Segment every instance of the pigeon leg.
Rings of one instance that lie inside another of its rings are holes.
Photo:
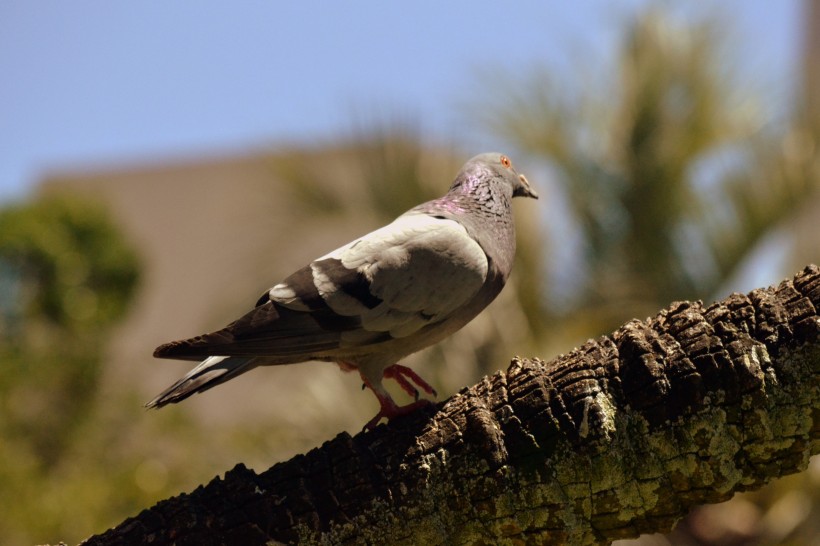
[[[429,406],[431,402],[425,399],[419,400],[404,406],[399,406],[395,403],[390,395],[380,385],[375,389],[368,379],[362,374],[362,379],[367,387],[373,391],[379,402],[380,406],[380,410],[362,429],[368,431],[373,430],[384,417],[390,420],[396,417],[409,414],[422,407]]]
[[[409,367],[397,364],[395,364],[385,369],[384,374],[385,378],[394,378],[404,391],[413,396],[415,390],[415,398],[418,398],[418,392],[410,385],[409,381],[413,382],[428,394],[436,397],[437,393],[434,388]],[[408,391],[408,386],[411,390]]]

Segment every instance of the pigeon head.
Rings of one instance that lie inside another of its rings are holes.
[[[531,187],[529,182],[525,176],[517,173],[510,159],[504,154],[492,152],[478,155],[469,160],[465,165],[454,183],[454,187],[469,185],[476,180],[483,178],[489,175],[492,179],[508,186],[513,197],[530,197],[538,200],[538,194]]]

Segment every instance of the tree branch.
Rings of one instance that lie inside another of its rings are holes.
[[[602,544],[641,533],[666,532],[693,506],[726,500],[736,492],[758,488],[771,479],[805,469],[810,456],[820,449],[820,267],[808,266],[792,280],[744,295],[735,294],[706,308],[701,302],[677,302],[647,321],[632,320],[611,335],[601,337],[551,361],[516,358],[508,368],[459,393],[436,407],[354,437],[344,433],[318,448],[257,474],[241,465],[190,493],[168,499],[84,543],[89,546],[147,544],[379,543],[383,544],[450,543]]]

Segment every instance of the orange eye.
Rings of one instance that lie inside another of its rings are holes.
[[[511,167],[511,163],[510,159],[506,156],[501,154],[500,161],[504,167],[509,168]]]

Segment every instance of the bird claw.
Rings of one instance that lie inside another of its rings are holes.
[[[394,379],[402,390],[414,398],[414,402],[399,407],[383,389],[375,390],[362,373],[364,383],[363,388],[368,387],[373,391],[380,403],[380,411],[369,421],[365,425],[362,430],[367,431],[373,430],[384,417],[389,421],[396,417],[409,414],[419,409],[434,404],[429,400],[420,398],[420,393],[413,383],[432,396],[436,397],[437,393],[432,387],[412,370],[405,366],[396,364],[386,368],[383,373],[383,378]]]
[[[397,406],[392,400],[388,399],[384,400],[380,399],[381,407],[380,411],[369,421],[364,426],[362,431],[372,431],[378,425],[382,418],[387,418],[388,422],[394,418],[412,413],[421,408],[429,406],[433,404],[430,400],[424,399],[418,400],[404,406]]]
[[[383,378],[391,378],[395,380],[402,389],[416,400],[419,400],[419,390],[415,388],[411,382],[414,383],[428,394],[437,397],[437,393],[433,387],[419,376],[416,372],[406,366],[395,364],[385,369],[383,373]]]

